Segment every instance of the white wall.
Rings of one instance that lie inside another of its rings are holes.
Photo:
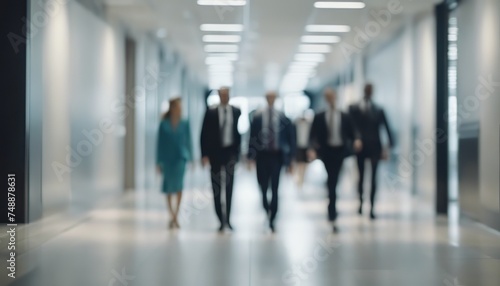
[[[478,159],[479,165],[477,182],[460,181],[460,197],[462,210],[476,219],[500,230],[500,196],[499,192],[500,156],[499,152],[500,140],[499,130],[500,126],[500,87],[498,83],[500,79],[500,57],[499,53],[500,45],[500,36],[498,28],[500,24],[500,2],[496,0],[465,0],[460,3],[457,11],[458,29],[458,73],[457,96],[460,140],[476,140],[477,130],[471,138],[467,129],[479,129],[478,146],[479,152]],[[467,154],[474,150],[468,150],[460,146],[459,154]]]
[[[43,1],[31,1],[32,15],[44,11],[48,16],[46,24],[37,26],[37,32],[33,34],[31,45],[30,87],[31,95],[43,97],[42,195],[44,214],[68,207],[83,207],[91,205],[111,193],[121,189],[122,175],[123,122],[116,113],[111,111],[113,101],[124,96],[124,35],[120,30],[108,24],[75,2],[71,1],[47,2],[54,11],[40,5]],[[105,134],[106,128],[101,127],[102,121],[114,128],[112,132]],[[93,134],[94,141],[83,135],[86,131]],[[69,157],[73,150],[80,155]],[[69,164],[68,158],[74,163]]]
[[[420,143],[434,140],[435,128],[435,69],[436,65],[435,48],[435,22],[433,12],[429,12],[406,22],[401,31],[388,43],[380,49],[366,55],[365,78],[375,86],[374,101],[384,107],[396,141],[395,156],[394,161],[396,169],[390,174],[386,174],[384,180],[397,189],[411,189],[427,200],[433,200],[435,189],[435,156],[434,145],[429,152],[419,149]]]

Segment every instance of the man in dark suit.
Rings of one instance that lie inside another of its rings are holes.
[[[274,108],[274,104],[277,97],[277,92],[268,92],[266,95],[268,106],[264,109],[256,112],[251,124],[250,140],[249,145],[248,158],[251,165],[255,161],[256,165],[257,177],[260,188],[262,192],[263,204],[264,209],[269,218],[269,227],[273,233],[275,230],[274,222],[278,209],[278,194],[280,175],[282,167],[286,166],[288,172],[292,173],[292,158],[295,153],[296,143],[295,129],[291,121],[281,112]],[[267,196],[270,183],[272,194],[272,198],[270,203]]]
[[[241,140],[241,136],[238,131],[238,122],[241,112],[238,108],[229,105],[229,88],[223,87],[219,89],[220,105],[207,111],[204,118],[201,135],[202,166],[211,165],[211,177],[214,199],[216,213],[221,224],[219,229],[220,233],[224,230],[225,226],[232,230],[232,226],[230,222],[230,217],[235,167],[240,155]],[[221,192],[223,173],[225,173],[225,180],[226,210],[225,215],[222,210],[221,197]]]
[[[332,223],[333,231],[337,233],[336,220],[337,216],[336,203],[337,195],[336,188],[340,171],[345,157],[352,155],[354,151],[359,152],[362,147],[361,141],[357,132],[348,114],[340,111],[336,106],[336,91],[327,87],[324,92],[325,99],[328,104],[327,110],[316,114],[310,132],[310,143],[309,158],[314,159],[317,155],[322,160],[325,166],[328,176],[327,182],[329,194],[328,217],[330,222]]]
[[[371,188],[370,199],[371,205],[370,216],[371,220],[376,218],[374,213],[376,189],[376,177],[378,164],[380,159],[384,160],[388,158],[388,153],[387,148],[382,147],[380,135],[380,128],[384,127],[387,131],[390,146],[393,147],[393,138],[383,109],[372,102],[373,88],[372,84],[366,84],[364,90],[364,97],[361,102],[350,107],[350,113],[357,128],[360,132],[363,146],[363,150],[357,154],[357,160],[359,175],[358,189],[360,202],[358,213],[362,215],[363,195],[364,167],[366,159],[370,159],[372,172],[371,181]]]

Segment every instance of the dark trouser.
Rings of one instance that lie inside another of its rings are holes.
[[[337,196],[336,189],[345,154],[343,145],[339,147],[328,147],[323,151],[322,160],[325,166],[328,176],[327,183],[329,195],[328,215],[329,221],[335,221],[337,217],[336,202]]]
[[[357,155],[357,162],[359,174],[358,189],[360,204],[364,203],[363,202],[363,197],[364,173],[365,163],[366,159],[370,159],[372,172],[371,177],[371,191],[370,196],[371,208],[372,212],[374,210],[376,190],[377,185],[376,181],[378,164],[380,159],[380,152],[372,152],[368,153],[362,152]]]
[[[270,214],[270,222],[273,223],[277,213],[278,207],[278,194],[279,184],[281,169],[283,165],[283,154],[279,151],[261,151],[257,154],[256,163],[257,179],[262,192],[263,204],[266,214]],[[271,182],[272,198],[270,204],[267,197],[269,185]]]
[[[237,161],[236,156],[234,156],[231,148],[223,148],[217,160],[211,160],[211,177],[214,201],[216,213],[221,224],[230,223],[230,217],[232,198],[235,167]],[[225,186],[226,204],[226,211],[224,216],[222,209],[221,194],[223,183],[223,181]]]

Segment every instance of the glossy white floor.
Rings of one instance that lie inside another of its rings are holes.
[[[371,222],[367,216],[358,217],[356,197],[349,172],[345,171],[339,191],[339,234],[333,235],[326,221],[326,194],[321,183],[325,176],[319,164],[309,169],[309,182],[303,190],[297,190],[290,177],[283,177],[276,234],[271,234],[267,228],[254,175],[243,169],[238,171],[233,204],[233,224],[236,231],[222,234],[215,232],[218,225],[214,212],[211,195],[200,170],[188,176],[181,221],[182,229],[175,231],[168,231],[164,198],[158,193],[137,192],[125,195],[118,201],[100,207],[89,213],[72,213],[50,217],[20,230],[18,234],[18,278],[6,280],[3,272],[0,284],[44,286],[136,285],[147,286],[161,285],[192,286],[339,285],[343,286],[356,285],[436,285],[455,286],[500,285],[500,235],[472,222],[459,222],[455,219],[436,219],[432,213],[432,205],[410,197],[407,192],[391,190],[383,182],[379,197],[378,220]]]

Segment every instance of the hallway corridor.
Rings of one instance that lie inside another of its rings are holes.
[[[281,197],[276,235],[267,229],[254,176],[241,166],[237,172],[234,199],[234,233],[217,234],[217,222],[210,193],[204,182],[195,182],[193,178],[205,178],[207,173],[199,168],[187,175],[187,187],[180,220],[181,230],[168,231],[164,197],[158,192],[142,192],[130,193],[89,213],[70,213],[52,216],[18,230],[18,244],[23,250],[18,252],[20,264],[26,267],[12,285],[62,286],[115,285],[136,285],[147,286],[164,285],[203,286],[348,285],[385,286],[394,285],[497,286],[500,279],[500,235],[472,222],[457,224],[456,214],[448,219],[434,218],[430,204],[410,197],[406,192],[395,192],[384,186],[379,195],[378,219],[372,222],[367,215],[359,216],[349,173],[351,166],[347,165],[339,190],[339,234],[333,235],[326,221],[326,195],[321,183],[324,179],[320,162],[310,165],[305,190],[297,190],[291,178],[286,176],[280,192]]]

